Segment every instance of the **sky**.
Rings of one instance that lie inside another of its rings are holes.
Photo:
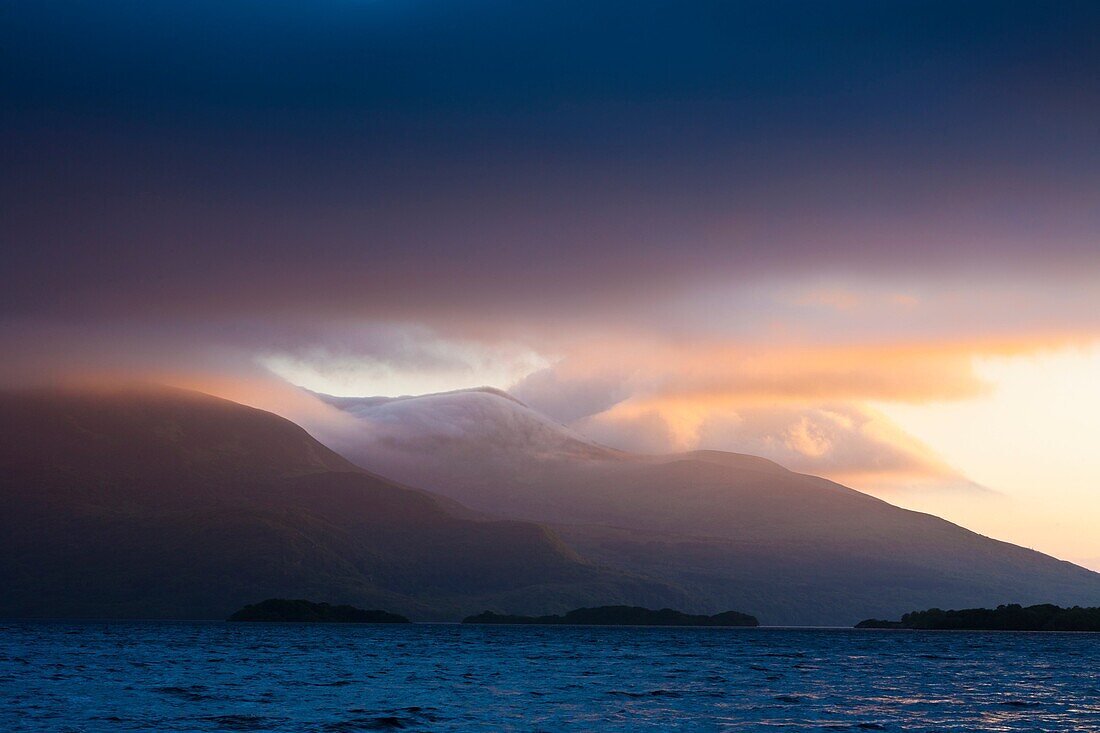
[[[0,11],[4,90],[0,120],[0,226],[5,252],[0,293],[0,380],[5,384],[126,376],[189,384],[308,421],[318,415],[288,385],[346,395],[413,394],[482,385],[504,388],[561,422],[612,446],[652,452],[710,448],[756,453],[981,531],[1100,568],[1100,102],[1100,6],[1093,2],[392,2],[373,0],[143,2],[11,0]]]

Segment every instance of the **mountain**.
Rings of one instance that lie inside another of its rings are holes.
[[[849,625],[868,616],[893,618],[912,608],[994,606],[1006,602],[1096,605],[1100,598],[1100,574],[1015,545],[990,539],[931,515],[906,510],[822,478],[795,473],[758,457],[713,451],[657,456],[631,454],[599,446],[496,390],[475,390],[401,399],[326,399],[361,420],[361,429],[340,444],[341,452],[366,466],[496,516],[548,523],[575,552],[602,564],[678,586],[690,595],[685,610],[705,614],[736,607],[756,614],[764,623]]]
[[[429,489],[445,497],[464,496],[471,507],[490,514],[510,516],[534,515],[553,520],[568,517],[584,521],[587,517],[568,513],[569,503],[560,501],[562,470],[633,458],[628,454],[602,446],[533,410],[501,390],[482,388],[418,396],[351,398],[316,396],[361,420],[362,431],[332,435],[329,442],[336,450],[388,475],[400,475],[404,483]]]
[[[0,393],[0,588],[0,617],[165,617],[224,618],[236,608],[269,597],[309,598],[389,610],[417,618],[456,618],[489,607],[539,613],[610,600],[678,604],[685,596],[666,584],[600,568],[586,561],[543,526],[521,521],[486,521],[448,502],[366,472],[317,442],[300,427],[276,415],[198,393],[172,389],[145,387],[103,390],[41,390]]]

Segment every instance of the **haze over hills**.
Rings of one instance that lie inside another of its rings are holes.
[[[1011,602],[1091,605],[1100,600],[1100,574],[1024,548],[990,539],[933,516],[903,509],[822,478],[794,473],[762,458],[712,451],[660,456],[635,455],[599,446],[495,389],[467,391],[407,398],[324,398],[362,420],[362,430],[344,438],[338,450],[362,465],[497,516],[551,523],[559,536],[584,557],[685,588],[693,601],[683,609],[708,614],[730,607],[752,611],[766,623],[849,624],[871,615],[893,618],[916,606],[967,607]]]
[[[102,391],[26,391],[0,394],[0,584],[0,616],[223,617],[239,606],[269,597],[304,597],[395,611],[416,618],[454,619],[489,608],[508,613],[542,615],[587,605],[669,606],[695,614],[739,608],[770,624],[850,624],[867,616],[896,617],[910,607],[968,607],[1008,602],[1095,605],[1100,602],[1100,575],[1014,545],[985,538],[930,515],[907,511],[826,480],[794,473],[762,458],[710,451],[668,456],[633,455],[594,444],[497,391],[470,391],[404,399],[331,400],[363,421],[341,447],[353,464],[279,416],[197,393],[161,387]]]
[[[351,398],[317,395],[321,399],[349,413],[372,423],[376,431],[394,450],[407,449],[417,453],[426,443],[439,450],[474,450],[481,459],[509,460],[521,456],[543,460],[566,458],[603,458],[624,457],[628,455],[598,444],[530,408],[504,391],[487,387],[424,395],[396,397]]]
[[[417,618],[456,618],[485,608],[524,609],[534,614],[608,601],[679,605],[684,595],[666,585],[595,567],[564,545],[546,527],[519,521],[480,521],[429,494],[394,483],[356,467],[282,417],[198,393],[159,387],[100,391],[30,391],[0,393],[0,531],[0,616],[168,617],[223,618],[240,606],[270,597],[305,597],[395,611]]]

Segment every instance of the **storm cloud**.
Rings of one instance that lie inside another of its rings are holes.
[[[760,452],[802,469],[847,476],[877,471],[955,477],[955,470],[898,431],[871,431],[874,400],[918,404],[974,398],[990,388],[971,368],[974,357],[1027,353],[1100,339],[1100,93],[1100,6],[1093,2],[826,3],[191,2],[17,2],[7,3],[0,32],[6,83],[0,118],[0,234],[5,244],[0,300],[1,378],[8,383],[79,377],[135,376],[185,383],[304,416],[321,414],[280,381],[342,394],[395,394],[491,383],[597,438],[652,450],[695,445]]]

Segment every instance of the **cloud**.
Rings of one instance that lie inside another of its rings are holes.
[[[733,445],[741,452],[764,456],[796,471],[823,474],[842,479],[895,475],[942,479],[959,479],[960,475],[937,458],[930,449],[904,433],[883,416],[865,408],[840,403],[799,408],[749,408],[732,415],[711,415],[698,428],[697,447],[730,450]]]
[[[851,343],[755,338],[709,333],[692,337],[659,331],[659,323],[644,332],[636,328],[616,332],[614,321],[591,320],[584,331],[542,341],[515,338],[526,331],[517,322],[509,329],[438,331],[421,324],[287,318],[176,319],[166,328],[156,319],[132,318],[120,322],[95,319],[72,326],[41,318],[0,320],[0,339],[21,345],[2,366],[5,382],[73,376],[138,377],[199,388],[279,412],[333,436],[326,411],[304,399],[287,382],[324,392],[357,396],[415,394],[488,384],[507,388],[534,408],[600,442],[639,452],[664,452],[705,447],[764,455],[796,470],[825,475],[863,487],[926,488],[930,485],[968,487],[967,479],[867,406],[870,402],[919,404],[964,400],[985,394],[990,386],[974,369],[975,355],[1022,354],[1065,339],[1060,336],[984,340],[940,339],[905,341],[878,338]],[[560,357],[548,367],[549,353]]]
[[[706,448],[762,455],[797,471],[822,475],[870,490],[973,490],[975,485],[926,446],[866,405],[873,401],[920,403],[969,399],[986,393],[988,386],[974,371],[974,344],[777,345],[665,339],[606,342],[599,349],[592,346],[518,382],[514,393],[590,438],[620,449],[651,453],[671,452]],[[987,350],[1011,352],[1023,347],[1014,343],[984,345]]]
[[[979,346],[973,344],[901,343],[814,345],[756,343],[713,339],[672,339],[655,337],[634,339],[612,338],[600,344],[585,343],[577,352],[517,383],[513,390],[558,419],[567,421],[598,412],[630,397],[652,402],[706,402],[718,408],[728,403],[775,403],[832,400],[862,400],[919,401],[960,399],[980,394],[986,387],[973,371],[972,356],[985,350],[994,353],[1022,348],[1014,343]]]
[[[936,456],[929,448],[902,431],[884,416],[866,408],[842,404],[795,406],[751,406],[733,411],[728,409],[712,410],[703,405],[667,405],[659,407],[626,402],[606,411],[577,420],[570,426],[585,436],[612,447],[644,453],[666,453],[702,449],[729,451],[766,457],[794,471],[825,476],[872,493],[929,490],[973,491],[981,488]]]
[[[317,392],[343,396],[410,395],[497,384],[509,384],[546,365],[546,360],[531,348],[515,342],[499,340],[487,341],[444,337],[424,327],[413,324],[344,324],[342,328],[329,327],[316,336],[313,344],[266,353],[257,360],[269,370],[290,382]]]
[[[752,446],[832,471],[933,470],[931,459],[866,411],[868,401],[921,404],[970,399],[989,388],[972,367],[974,357],[1024,352],[1100,335],[1100,291],[1096,175],[1095,8],[1014,7],[1000,13],[993,33],[985,9],[932,3],[916,14],[884,4],[860,15],[869,33],[850,34],[851,8],[822,9],[807,25],[795,5],[774,4],[750,13],[732,3],[667,4],[611,18],[595,4],[578,7],[567,24],[546,4],[302,4],[273,11],[263,25],[232,4],[69,4],[61,14],[39,3],[16,3],[1,28],[11,102],[0,120],[0,237],[8,246],[0,279],[0,383],[110,375],[182,381],[283,405],[272,370],[294,382],[341,394],[421,392],[484,384],[508,388],[550,416],[647,449],[699,440]],[[989,59],[1008,59],[998,75],[989,74]]]
[[[607,446],[637,453],[657,454],[673,452],[680,447],[677,438],[668,421],[659,411],[654,409],[623,414],[614,410],[588,416],[573,422],[570,426],[579,433],[590,439]]]
[[[837,289],[818,289],[804,294],[795,299],[794,303],[798,305],[810,305],[830,308],[840,311],[850,311],[862,305],[864,300],[857,294],[849,290]]]
[[[589,378],[570,378],[564,375],[560,364],[555,368],[548,367],[529,374],[509,389],[510,393],[533,408],[563,423],[571,422],[602,412],[631,396],[633,387],[621,375],[609,374],[596,374]]]

